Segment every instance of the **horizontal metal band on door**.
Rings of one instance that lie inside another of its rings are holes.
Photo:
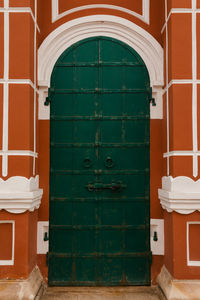
[[[113,67],[122,66],[139,66],[143,67],[143,65],[137,62],[104,62],[100,61],[95,63],[89,62],[85,63],[79,62],[76,63],[60,62],[56,64],[56,67],[88,67],[92,67],[109,66],[115,66]]]
[[[54,89],[53,92],[50,93],[50,95],[54,97],[54,93],[59,94],[113,94],[117,93],[122,94],[120,93],[127,94],[143,93],[148,95],[150,93],[145,89],[124,89],[105,89],[101,88],[89,89],[84,89],[80,88],[78,89]]]
[[[78,147],[90,147],[94,148],[98,147],[105,148],[112,147],[119,148],[117,147],[124,149],[122,148],[127,148],[127,147],[131,148],[136,147],[146,147],[150,145],[150,142],[148,141],[144,142],[136,143],[102,143],[104,142],[85,143],[83,142],[79,143],[73,142],[75,143],[69,143],[51,142],[50,145],[52,147],[57,147],[55,148],[62,147],[70,147],[74,148]]]
[[[107,170],[85,170],[81,171],[77,170],[60,170],[52,169],[51,168],[50,173],[57,174],[78,175],[143,175],[148,174],[150,173],[150,169],[144,170]]]
[[[151,251],[147,251],[145,252],[139,252],[141,253],[135,252],[130,253],[122,254],[124,253],[118,254],[114,254],[110,253],[104,254],[106,253],[101,253],[95,252],[91,254],[75,254],[59,253],[53,252],[49,253],[49,257],[52,256],[54,256],[64,258],[101,258],[107,257],[112,258],[131,258],[146,257],[150,258],[152,254]]]
[[[60,121],[81,121],[83,120],[88,121],[94,120],[98,121],[102,120],[102,121],[104,120],[109,121],[107,120],[116,121],[124,121],[129,120],[133,121],[144,120],[148,120],[149,122],[149,115],[139,116],[102,116],[101,114],[97,116],[61,116],[57,117],[53,115],[51,116],[51,120]]]
[[[50,199],[50,201],[54,202],[59,201],[68,202],[72,203],[70,202],[110,202],[108,201],[112,202],[112,200],[115,204],[117,201],[124,202],[133,202],[131,201],[138,202],[143,202],[149,199],[149,196],[139,197],[130,197],[132,198],[124,197],[116,198],[115,196],[114,200],[112,196],[112,198],[103,197],[102,199],[95,198],[94,200],[94,197],[87,197],[81,198],[75,197],[71,198],[67,197],[61,197],[51,196]]]

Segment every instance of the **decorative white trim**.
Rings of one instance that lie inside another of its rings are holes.
[[[175,211],[181,214],[188,214],[192,213],[197,210],[200,211],[200,180],[195,181],[188,177],[182,176],[174,178],[170,176],[162,177],[162,189],[158,189],[158,195],[160,200],[161,206],[169,212]]]
[[[37,223],[37,254],[46,254],[48,251],[49,243],[48,241],[44,241],[44,235],[46,231],[49,237],[49,222],[47,221],[41,221]]]
[[[0,149],[0,157],[2,154],[2,156],[6,154],[6,156],[31,156],[36,158],[38,157],[38,153],[34,153],[33,151],[23,150],[15,150],[1,151]]]
[[[35,0],[35,12],[34,35],[34,86],[35,88],[36,87],[37,75],[37,40],[37,0]],[[36,104],[37,96],[36,89],[34,88],[34,126],[34,154],[36,151],[36,118],[37,120],[36,111]],[[33,174],[35,177],[35,169],[36,159],[34,155],[33,160]]]
[[[197,127],[197,82],[196,84],[197,76],[197,28],[196,30],[197,22],[196,9],[197,7],[196,0],[192,0],[192,77],[193,81],[192,102],[192,110],[193,130],[193,149],[194,153],[193,160],[193,176],[197,178],[198,172],[198,164],[197,155],[195,155],[198,149]]]
[[[191,261],[190,258],[190,253],[189,248],[190,250],[189,239],[189,226],[192,224],[199,224],[200,226],[200,222],[187,222],[187,265],[190,266],[200,266],[200,261]]]
[[[171,151],[167,153],[167,152],[163,154],[164,159],[165,158],[167,157],[178,156],[192,156],[192,158],[195,154],[197,157],[200,156],[200,151],[195,152],[186,150],[187,151],[182,151],[178,150],[180,151]]]
[[[150,240],[151,238],[151,250],[153,255],[164,255],[164,220],[162,219],[150,219],[151,229]],[[156,231],[158,240],[156,241],[154,241],[154,231],[155,233]]]
[[[14,265],[14,260],[15,244],[15,221],[5,220],[6,221],[0,220],[0,224],[12,224],[12,255],[10,260],[0,260],[0,266],[13,265]]]
[[[133,23],[125,19],[119,17],[106,15],[94,15],[76,19],[68,22],[55,29],[42,43],[38,51],[38,85],[40,86],[39,93],[40,93],[39,102],[40,108],[43,105],[47,91],[50,86],[50,79],[53,68],[57,60],[66,49],[75,43],[83,39],[101,35],[117,39],[125,43],[137,51],[144,61],[149,72],[150,80],[154,95],[159,104],[157,109],[150,111],[155,113],[153,118],[162,118],[162,88],[164,80],[163,77],[163,50],[159,43],[145,30]],[[49,119],[49,109],[42,112],[39,109],[39,117],[42,119]]]
[[[167,4],[167,0],[165,0],[165,13],[166,31],[166,53],[165,57],[166,67],[166,83],[168,87],[169,76],[168,73],[168,40],[168,31],[167,16],[167,12],[168,8]],[[169,92],[167,88],[166,93],[166,109],[167,127],[167,152],[169,152]],[[167,175],[169,175],[169,158],[167,158]]]
[[[37,190],[39,186],[39,175],[35,176],[37,177],[32,177],[29,179],[25,178],[27,177],[17,176],[11,177],[6,180],[4,180],[0,178],[0,191],[5,193],[5,192],[9,193],[16,192],[31,192]]]
[[[108,9],[117,10],[126,13],[135,17],[148,24],[149,24],[150,6],[149,4],[150,0],[142,0],[142,15],[135,12],[131,10],[124,7],[114,5],[102,4],[98,4],[86,5],[73,8],[61,13],[59,13],[59,0],[52,0],[52,23],[53,23],[67,15],[80,11],[84,10],[93,9]]]
[[[9,0],[4,0],[4,52],[4,79],[5,81],[3,85],[3,132],[2,149],[5,153],[2,158],[2,177],[6,177],[8,173],[8,158],[6,154],[6,153],[8,149],[8,119],[9,99],[9,90],[7,80],[8,82],[9,76]]]
[[[38,174],[35,178],[31,177],[29,180],[25,177],[17,176],[11,177],[5,181],[2,179],[0,179],[0,210],[4,209],[9,212],[14,213],[22,213],[28,210],[31,211],[38,209],[41,203],[41,199],[43,194],[43,190],[39,188],[39,178]]]

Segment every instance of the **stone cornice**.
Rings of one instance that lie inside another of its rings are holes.
[[[43,190],[39,188],[39,175],[34,178],[28,179],[24,177],[16,176],[10,178],[5,181],[0,178],[0,210],[5,210],[11,213],[22,213],[26,211],[33,211],[36,209],[38,209],[41,203],[41,199],[43,194]]]
[[[174,178],[170,176],[162,178],[162,189],[158,190],[159,199],[160,199],[161,206],[169,212],[175,211],[181,214],[188,214],[192,213],[197,210],[200,211],[200,180],[195,181],[188,177],[182,176]]]

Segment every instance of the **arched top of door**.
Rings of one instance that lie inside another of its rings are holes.
[[[60,83],[60,78],[58,81],[57,75],[57,71],[59,72],[60,67],[67,66],[71,67],[73,63],[73,67],[89,66],[102,67],[107,65],[113,68],[120,67],[123,63],[124,67],[136,66],[137,70],[135,72],[137,77],[140,77],[140,85],[142,81],[144,85],[148,90],[150,86],[150,80],[148,71],[144,62],[137,52],[132,48],[123,42],[109,37],[101,36],[97,36],[84,39],[74,44],[65,50],[58,59],[54,66],[52,73],[51,80],[51,87],[57,84],[55,82]],[[142,73],[139,72],[141,69]],[[131,75],[129,74],[130,77],[133,73]]]
[[[40,47],[38,51],[38,85],[41,87],[49,87],[52,71],[57,60],[65,50],[75,43],[83,39],[98,36],[105,36],[119,40],[134,49],[142,58],[148,70],[150,78],[150,84],[152,88],[157,87],[162,87],[164,82],[163,75],[163,50],[161,46],[152,35],[137,25],[123,18],[109,15],[94,15],[92,16],[82,17],[68,22],[62,25],[49,34]]]

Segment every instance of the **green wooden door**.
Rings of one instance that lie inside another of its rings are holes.
[[[135,51],[119,41],[104,37],[97,37],[81,41],[64,52],[57,62],[52,74],[50,94],[51,104],[50,123],[51,121],[50,164],[50,237],[49,260],[49,285],[150,285],[150,266],[151,260],[149,226],[149,184],[150,180],[149,145],[150,128],[149,123],[149,107],[150,89],[148,73],[143,61]]]

